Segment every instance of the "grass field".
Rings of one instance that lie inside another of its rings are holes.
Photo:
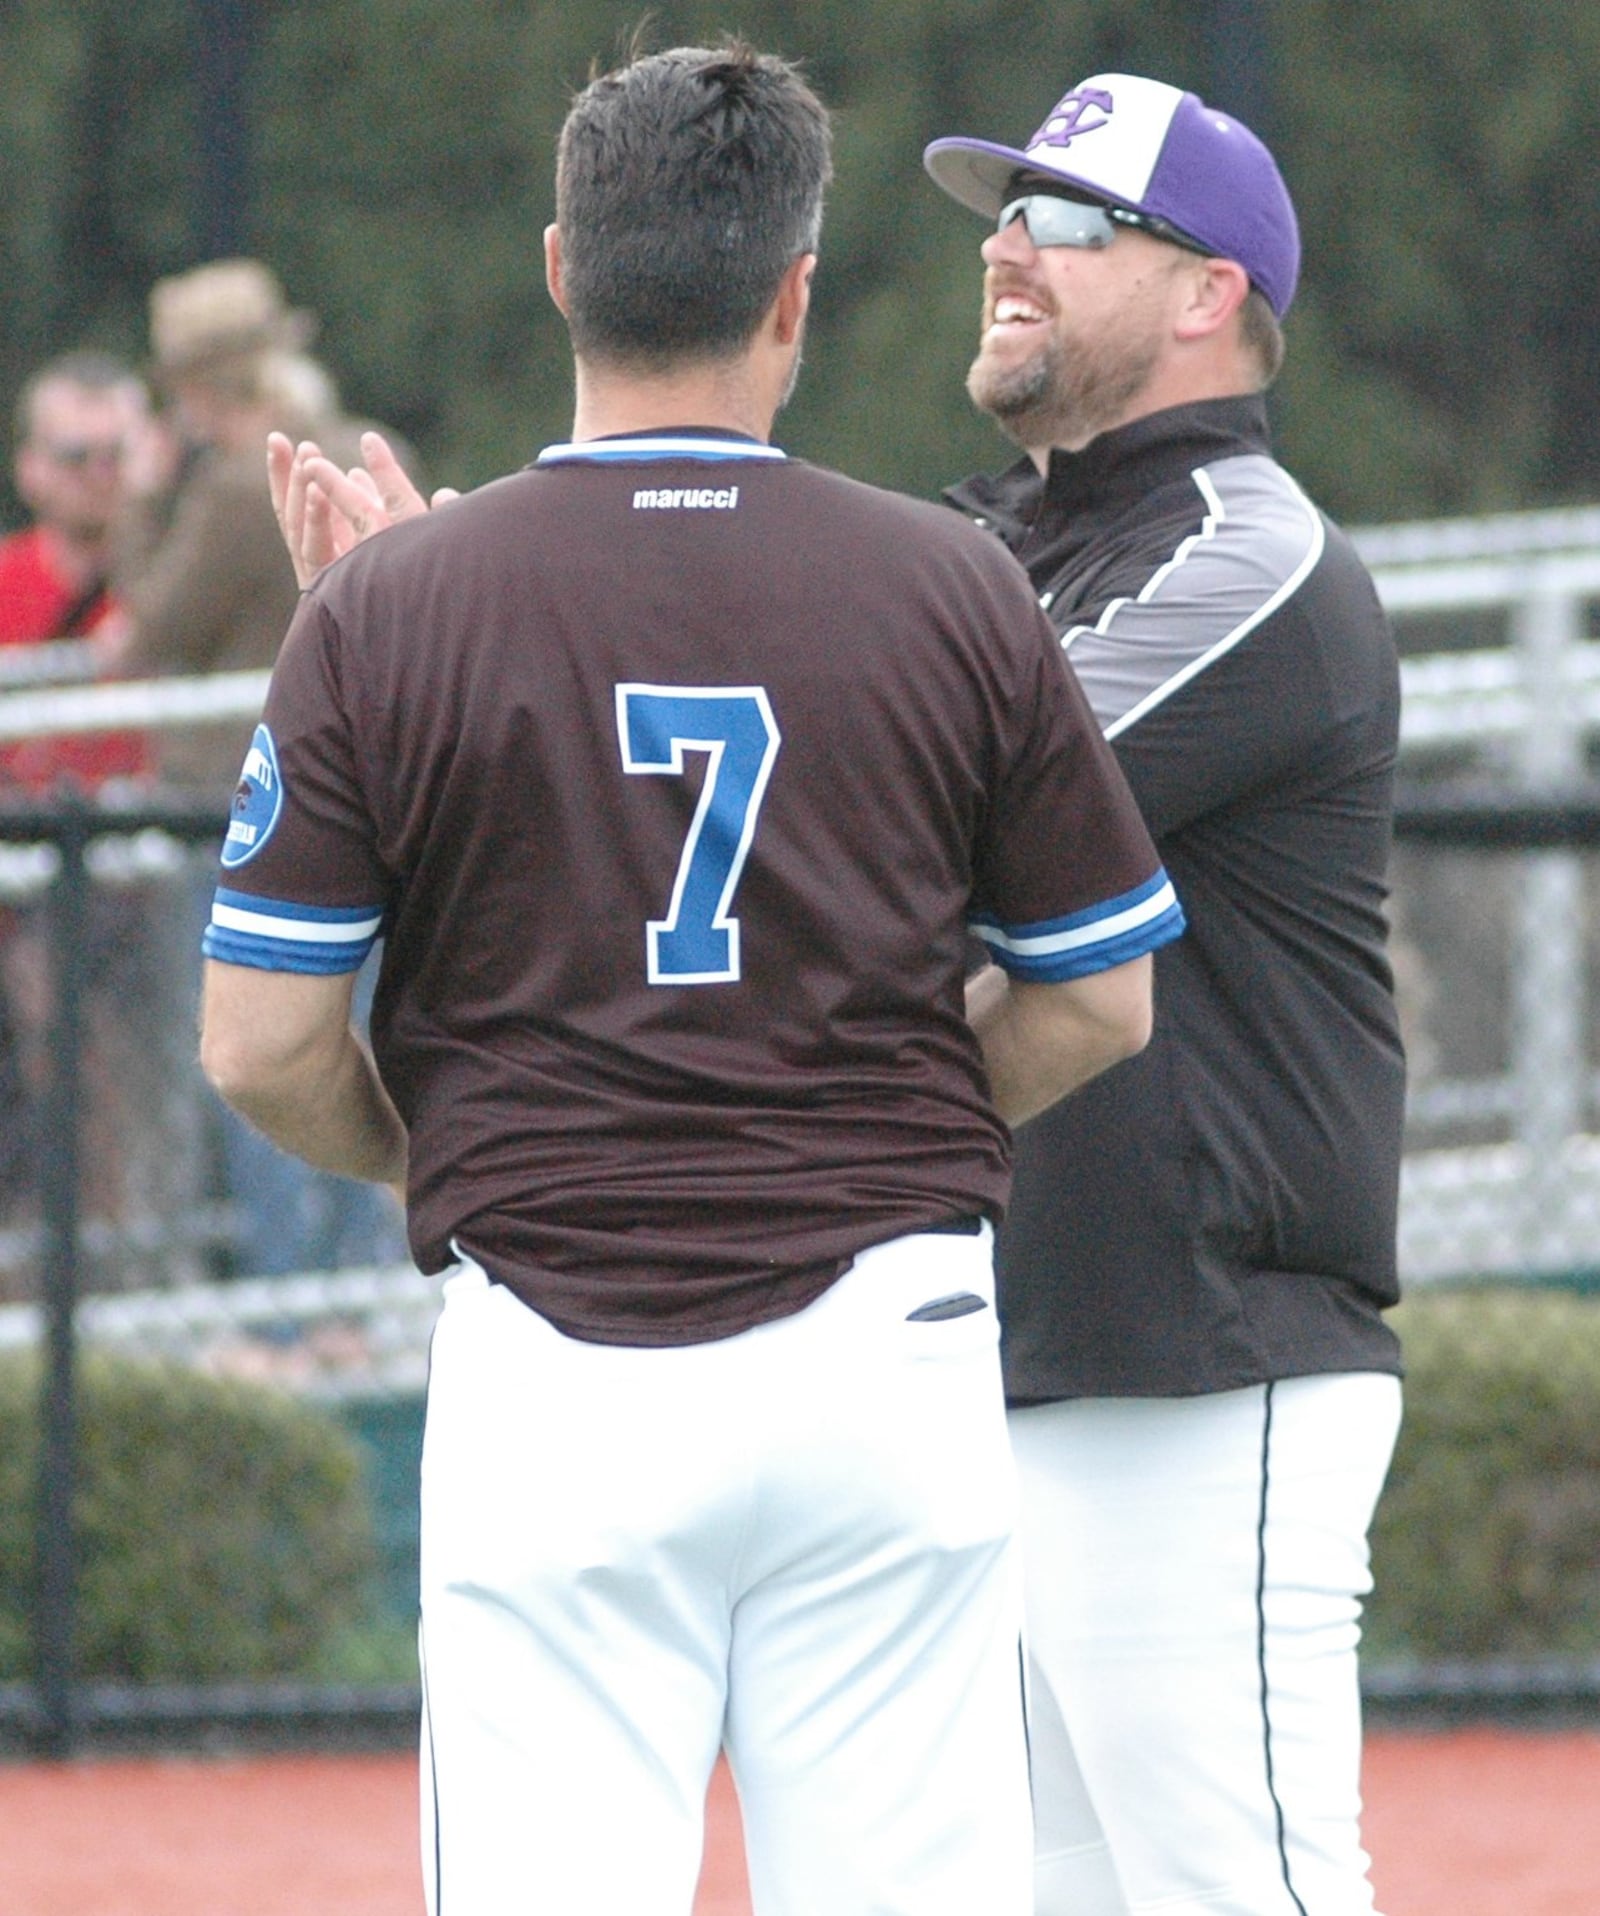
[[[0,1911],[18,1916],[418,1916],[422,1906],[416,1858],[415,1762],[401,1755],[19,1764],[0,1768]],[[1382,1916],[1592,1916],[1600,1907],[1600,1732],[1536,1734],[1481,1728],[1439,1734],[1385,1733],[1369,1738],[1366,1779],[1367,1835]],[[709,1801],[706,1867],[694,1916],[748,1916],[736,1807],[725,1773],[719,1771]]]

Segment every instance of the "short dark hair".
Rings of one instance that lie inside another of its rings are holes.
[[[598,360],[651,369],[674,361],[727,358],[748,345],[793,259],[816,248],[831,165],[828,114],[794,66],[733,39],[713,49],[680,48],[641,57],[592,81],[575,99],[560,135],[557,172],[557,210],[567,316],[575,352]]]
[[[1241,339],[1258,364],[1260,391],[1270,387],[1277,377],[1284,359],[1285,341],[1279,320],[1263,293],[1252,284],[1241,310]]]
[[[33,434],[35,404],[41,389],[53,384],[64,384],[95,392],[112,391],[131,384],[142,384],[138,374],[128,363],[109,353],[84,348],[64,353],[37,368],[27,379],[17,395],[13,416],[14,433],[17,445],[26,445]]]

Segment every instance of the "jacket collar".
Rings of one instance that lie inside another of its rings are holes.
[[[1271,452],[1264,396],[1253,394],[1206,400],[1149,414],[1098,436],[1078,452],[1053,450],[1047,473],[1041,474],[1026,455],[1000,474],[976,476],[946,490],[945,497],[961,509],[997,524],[1003,530],[1019,530],[1040,519],[1055,519],[1085,511],[1114,512],[1170,480],[1182,478],[1198,466],[1240,452]]]

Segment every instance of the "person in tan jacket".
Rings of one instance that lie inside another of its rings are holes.
[[[268,432],[315,437],[357,457],[357,425],[343,418],[332,377],[305,351],[316,329],[311,314],[289,307],[277,277],[258,260],[219,260],[157,282],[149,298],[153,377],[164,398],[173,441],[169,472],[133,506],[119,538],[117,583],[129,617],[106,646],[115,669],[126,678],[270,668],[296,606],[297,582],[280,540],[263,461]],[[190,793],[227,798],[248,748],[252,718],[165,730],[157,739],[162,780]]]
[[[150,296],[152,371],[172,436],[169,469],[144,491],[120,531],[116,583],[127,615],[105,647],[111,668],[129,678],[249,671],[272,667],[298,602],[295,570],[283,546],[268,485],[266,450],[269,432],[315,438],[348,464],[359,460],[359,424],[341,413],[333,379],[306,350],[316,329],[310,314],[290,308],[276,274],[258,260],[218,260],[157,282]],[[217,1106],[224,1181],[239,1218],[233,1259],[239,1274],[271,1274],[402,1259],[406,1248],[391,1199],[348,1180],[313,1174]],[[258,714],[159,729],[154,734],[160,780],[176,795],[216,807],[219,838]],[[191,914],[204,910],[216,877],[213,857],[192,874],[191,911],[175,915],[172,929],[184,952],[171,969],[176,996],[163,1025],[174,1069],[192,1070],[196,975]]]

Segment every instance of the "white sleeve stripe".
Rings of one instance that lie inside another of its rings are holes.
[[[220,928],[270,939],[279,939],[297,943],[358,944],[374,937],[383,922],[381,913],[353,923],[337,923],[284,917],[241,909],[218,902],[212,906],[212,923]]]
[[[1158,919],[1176,908],[1177,900],[1173,886],[1169,881],[1147,898],[1127,909],[1084,926],[1037,935],[1016,937],[991,927],[984,927],[981,934],[985,943],[1021,956],[1034,956],[1068,952],[1111,941]]]
[[[1134,599],[1123,596],[1110,601],[1093,627],[1076,626],[1065,632],[1060,641],[1064,650],[1079,637],[1088,632],[1104,634],[1118,614],[1129,604],[1148,604],[1169,576],[1202,544],[1214,539],[1219,524],[1227,519],[1226,509],[1204,467],[1190,473],[1210,509],[1198,530],[1181,541],[1169,559],[1154,571]]]
[[[1103,728],[1107,739],[1114,739],[1157,707],[1237,645],[1294,595],[1322,557],[1326,535],[1319,512],[1299,487],[1280,469],[1277,477],[1306,517],[1310,536],[1305,552],[1279,586],[1244,618]],[[1105,634],[1118,614],[1130,604],[1147,605],[1170,576],[1200,548],[1214,538],[1228,516],[1226,507],[1207,469],[1198,467],[1191,475],[1209,509],[1201,529],[1183,540],[1169,559],[1151,575],[1134,601],[1124,596],[1108,604],[1095,626],[1070,627],[1060,640],[1064,649],[1069,649],[1076,639],[1088,633]]]

